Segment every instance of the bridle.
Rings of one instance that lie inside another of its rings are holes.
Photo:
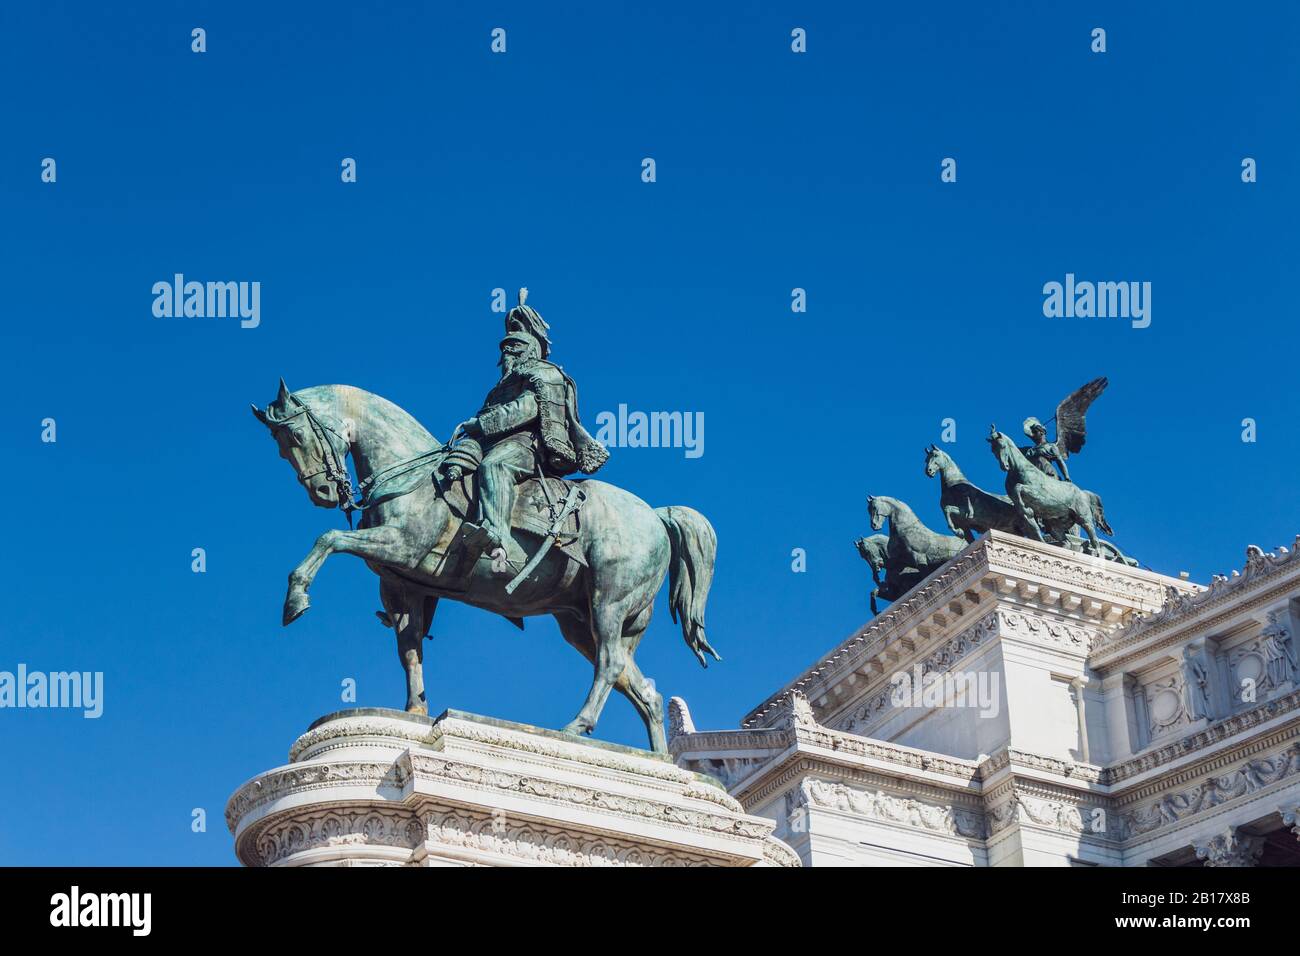
[[[374,504],[374,495],[381,485],[415,469],[428,460],[445,453],[447,449],[445,445],[382,469],[363,480],[355,491],[345,461],[346,451],[342,457],[330,436],[338,438],[345,450],[351,444],[346,436],[319,416],[307,405],[291,395],[299,407],[297,411],[278,419],[267,419],[273,433],[298,417],[304,416],[318,441],[327,452],[322,455],[322,467],[311,474],[299,476],[298,480],[307,488],[311,480],[323,473],[334,488],[340,509],[344,511],[351,530],[354,512],[363,512]]]
[[[299,406],[298,410],[282,418],[269,420],[268,425],[274,433],[300,416],[305,416],[310,428],[324,450],[322,457],[322,467],[309,475],[299,475],[298,480],[307,488],[310,481],[323,473],[335,490],[339,508],[344,511],[350,528],[352,527],[352,513],[362,508],[354,499],[354,492],[350,476],[344,459],[329,436],[338,438],[346,450],[351,442],[337,429],[328,424],[315,414],[309,406],[295,398],[294,400]]]

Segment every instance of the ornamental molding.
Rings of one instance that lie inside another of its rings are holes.
[[[1000,629],[1004,634],[1025,638],[1039,645],[1062,648],[1081,657],[1086,655],[1104,638],[1104,632],[1099,628],[1086,626],[1058,618],[1004,609],[996,611],[999,617]]]
[[[1158,611],[1136,618],[1125,627],[1107,636],[1098,649],[1094,668],[1120,669],[1138,656],[1176,644],[1187,629],[1194,626],[1199,630],[1211,629],[1218,623],[1281,597],[1294,585],[1295,572],[1300,572],[1300,534],[1291,550],[1281,546],[1276,552],[1266,552],[1254,545],[1248,546],[1246,565],[1231,577],[1217,575],[1208,588],[1190,593],[1170,586]]]
[[[634,774],[676,785],[702,783],[696,776],[669,761],[650,755],[636,757],[582,743],[572,744],[508,730],[472,721],[446,717],[431,725],[398,718],[360,716],[334,719],[303,734],[289,750],[291,763],[310,751],[313,762],[336,750],[354,748],[365,740],[390,745],[394,739],[442,750],[444,738],[504,749],[545,759],[556,759],[609,771]],[[703,798],[733,810],[724,791],[707,784],[714,792]]]
[[[425,828],[418,813],[406,808],[397,809],[371,807],[353,810],[334,808],[274,820],[261,825],[241,840],[245,864],[259,866],[271,866],[293,855],[312,850],[361,845],[391,847],[410,851],[424,841]]]
[[[1152,572],[1131,568],[1117,571],[1115,563],[1058,547],[994,532],[983,539],[987,541],[987,562],[993,571],[1009,571],[1041,578],[1052,582],[1079,588],[1099,597],[1135,608],[1157,608],[1163,599],[1166,583],[1172,580]],[[1180,585],[1193,590],[1197,585]]]
[[[427,838],[438,851],[462,850],[553,866],[573,866],[655,867],[674,866],[705,867],[717,865],[716,859],[696,854],[649,847],[607,835],[596,836],[564,828],[527,821],[518,822],[459,809],[438,808],[424,813]]]
[[[931,673],[945,673],[978,649],[990,638],[998,634],[1003,612],[997,609],[987,613],[974,623],[942,643],[940,647],[918,662],[909,663],[899,659],[896,668],[888,673],[881,672],[878,679],[864,686],[866,700],[855,705],[849,701],[839,712],[831,711],[823,723],[827,726],[843,725],[835,729],[851,734],[857,734],[874,722],[882,712],[892,707],[893,686],[891,677],[899,670],[908,670],[919,663],[923,677]]]
[[[796,740],[799,745],[813,747],[847,757],[875,760],[890,764],[900,769],[923,773],[942,774],[953,778],[954,786],[966,788],[979,781],[979,767],[976,762],[946,756],[826,728],[821,725],[796,731]]]
[[[1216,745],[1284,715],[1294,713],[1300,708],[1300,689],[1285,696],[1268,701],[1253,708],[1221,719],[1194,733],[1151,749],[1103,771],[1103,782],[1114,785]],[[1295,718],[1287,723],[1288,728],[1300,724],[1300,713],[1296,713]]]
[[[276,820],[264,826],[246,843],[247,865],[271,866],[303,852],[341,847],[390,847],[408,852],[407,866],[415,862],[416,851],[423,847],[435,856],[456,856],[465,851],[469,863],[485,855],[522,862],[561,866],[599,866],[644,867],[679,866],[702,867],[718,865],[719,858],[646,846],[612,836],[592,834],[531,821],[509,819],[423,801],[408,809],[374,808],[356,810],[324,809]],[[764,856],[772,865],[797,866],[800,861],[783,844],[764,847]]]
[[[670,753],[676,758],[684,754],[711,754],[716,753],[762,751],[775,752],[785,749],[795,741],[795,735],[788,729],[771,728],[754,730],[697,731],[672,738],[669,742]]]
[[[793,689],[817,702],[841,679],[850,679],[870,662],[869,670],[881,670],[879,655],[898,661],[911,657],[914,645],[929,640],[931,632],[942,632],[975,609],[986,608],[991,600],[1025,617],[1005,624],[1044,644],[1085,654],[1101,644],[1102,637],[1135,613],[1158,610],[1168,593],[1199,592],[1200,586],[1054,546],[996,532],[986,534],[827,654],[796,679],[750,712],[740,723],[747,728],[769,726]],[[1028,620],[1053,620],[1054,627],[1029,628]],[[1027,604],[1016,604],[1008,594],[1022,588]],[[821,722],[831,722],[825,713]]]
[[[1242,761],[1296,740],[1300,729],[1300,715],[1295,719],[1289,720],[1258,736],[1240,741],[1235,745],[1213,753],[1206,754],[1199,759],[1152,779],[1134,782],[1123,788],[1114,787],[1113,791],[1120,802],[1126,805],[1153,797],[1166,790],[1199,780],[1205,776],[1233,766]]]
[[[1165,793],[1155,800],[1120,814],[1120,832],[1123,839],[1145,836],[1187,821],[1232,802],[1254,797],[1300,774],[1300,744],[1293,739],[1284,749],[1269,755],[1245,761],[1226,774],[1208,776],[1194,786]]]
[[[910,797],[895,795],[878,788],[873,790],[850,786],[843,783],[810,778],[803,781],[792,809],[807,806],[831,810],[876,821],[972,840],[982,841],[987,833],[983,813],[976,809],[947,804],[926,802]]]
[[[1003,747],[979,764],[980,775],[987,781],[1006,769],[1024,769],[1044,773],[1090,785],[1104,783],[1104,769],[1098,765],[1077,763],[1069,760],[1026,752],[1010,747]]]
[[[432,754],[408,753],[412,768],[418,777],[450,782],[478,789],[515,793],[556,803],[572,805],[632,819],[647,819],[670,827],[700,829],[761,840],[770,832],[770,824],[763,821],[685,808],[661,801],[625,796],[570,783],[562,783],[508,770],[487,768]],[[701,784],[684,795],[701,800],[705,790],[720,794],[716,787]],[[729,801],[737,814],[745,812],[739,803],[721,793]]]
[[[687,788],[690,796],[713,803],[732,812],[740,812],[740,807],[720,786],[665,759],[650,756],[634,757],[593,747],[585,743],[571,744],[515,733],[479,723],[446,718],[438,723],[437,743],[445,738],[505,749],[542,760],[530,761],[539,764],[547,760],[558,760],[606,771],[629,774]]]
[[[923,802],[954,806],[975,813],[982,812],[983,803],[977,790],[957,784],[946,785],[942,782],[931,782],[890,774],[888,770],[865,768],[856,764],[836,761],[832,757],[793,753],[790,758],[774,765],[759,779],[753,779],[743,784],[736,794],[746,808],[761,808],[775,798],[786,796],[799,789],[806,778],[812,777],[839,782],[865,790],[880,790],[896,796],[916,799]]]
[[[846,704],[847,711],[829,711],[823,723],[849,733],[865,733],[892,707],[893,688],[892,677],[898,670],[907,671],[919,664],[922,676],[949,672],[992,638],[1016,638],[1047,648],[1066,651],[1082,659],[1102,638],[1103,630],[1060,618],[1054,615],[1033,613],[1004,607],[997,607],[918,661],[899,660],[894,669],[864,686],[866,699]]]
[[[1112,839],[1103,832],[1094,830],[1094,818],[1104,825],[1110,814],[1105,798],[1086,799],[1077,793],[1030,786],[1012,785],[999,788],[986,813],[991,838],[1015,824],[1050,830],[1073,837],[1083,837],[1099,841]]]
[[[880,642],[908,618],[924,616],[945,606],[957,591],[954,585],[966,577],[969,571],[982,565],[984,538],[959,554],[946,565],[919,584],[830,652],[818,663],[755,709],[742,720],[742,727],[749,728],[764,726],[768,718],[787,701],[791,691],[798,690],[812,698],[811,688],[822,678],[839,669],[850,656],[855,656],[869,646]]]
[[[434,725],[421,722],[404,714],[400,717],[394,717],[372,716],[353,716],[329,719],[299,736],[288,750],[288,761],[294,763],[301,761],[309,750],[314,750],[312,758],[335,749],[354,747],[365,738],[391,746],[394,739],[427,746],[435,741]]]
[[[292,793],[308,792],[342,785],[375,790],[384,789],[401,792],[410,779],[411,769],[408,761],[384,762],[371,760],[330,763],[307,763],[273,771],[243,785],[229,800],[225,814],[228,827],[233,834],[238,821],[253,811]]]

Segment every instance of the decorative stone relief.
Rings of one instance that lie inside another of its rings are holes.
[[[1186,704],[1187,699],[1184,689],[1185,682],[1182,673],[1177,673],[1144,684],[1143,689],[1146,705],[1148,739],[1154,739],[1170,731],[1179,725],[1190,722]]]
[[[406,810],[396,809],[369,808],[357,810],[334,809],[306,814],[269,825],[258,834],[255,844],[260,866],[270,866],[293,854],[315,849],[351,845],[374,845],[412,849],[424,839],[424,828],[418,815]]]
[[[979,812],[958,807],[929,804],[915,799],[890,794],[878,789],[873,792],[851,787],[841,783],[822,781],[811,777],[802,783],[802,792],[807,804],[854,814],[875,820],[901,824],[940,833],[974,839],[983,839],[985,835],[983,815]]]
[[[1238,798],[1253,794],[1300,772],[1300,743],[1293,743],[1278,754],[1248,761],[1227,775],[1210,777],[1193,787],[1165,794],[1143,807],[1120,815],[1120,829],[1123,839],[1152,832],[1162,827]]]
[[[1126,628],[1110,636],[1107,643],[1128,639],[1192,613],[1197,610],[1233,597],[1252,586],[1257,581],[1281,572],[1296,559],[1296,554],[1300,552],[1300,535],[1297,535],[1294,549],[1280,547],[1275,553],[1266,553],[1259,547],[1251,544],[1246,550],[1246,564],[1241,573],[1234,571],[1231,577],[1216,575],[1208,589],[1193,593],[1182,591],[1172,586],[1166,588],[1164,603],[1157,612],[1135,618]]]
[[[1195,846],[1196,856],[1208,867],[1255,867],[1265,845],[1262,837],[1243,834],[1239,828],[1231,828],[1212,838],[1208,843]]]
[[[482,853],[555,866],[614,866],[619,867],[710,866],[713,862],[704,856],[652,849],[612,837],[597,838],[559,828],[527,822],[515,822],[457,810],[444,809],[426,813],[424,831],[434,851],[439,847],[473,850]]]
[[[1275,689],[1294,682],[1300,669],[1289,629],[1281,620],[1278,612],[1271,610],[1268,614],[1268,623],[1260,634],[1260,646],[1265,656],[1266,664],[1265,674],[1270,689]]]

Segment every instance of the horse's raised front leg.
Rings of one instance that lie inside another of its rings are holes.
[[[406,568],[414,568],[424,557],[421,545],[396,526],[382,526],[373,528],[351,531],[335,529],[323,533],[317,540],[311,551],[289,576],[289,584],[281,623],[286,626],[301,616],[310,606],[308,591],[325,560],[333,553],[346,553],[358,556],[366,560]]]
[[[958,527],[955,521],[956,516],[961,513],[961,509],[955,506],[950,505],[943,509],[945,519],[950,531],[953,535],[966,538],[968,541],[973,539],[969,532]]]

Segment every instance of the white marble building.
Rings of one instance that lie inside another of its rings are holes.
[[[1235,866],[1300,864],[1300,696],[1295,635],[1300,622],[1300,551],[1249,549],[1244,569],[1207,587],[994,532],[976,543],[745,716],[739,730],[697,731],[680,699],[670,706],[670,748],[680,766],[720,778],[747,813],[768,819],[806,865],[1006,865]]]

